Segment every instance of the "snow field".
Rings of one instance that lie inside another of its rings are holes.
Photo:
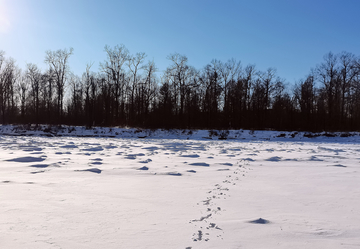
[[[359,179],[360,145],[353,143],[335,143],[328,139],[314,142],[288,141],[230,141],[167,139],[49,137],[22,137],[0,136],[0,248],[200,248],[354,248],[360,245],[360,183]]]

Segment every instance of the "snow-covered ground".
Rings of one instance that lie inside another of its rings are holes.
[[[360,247],[360,152],[359,135],[339,137],[319,136],[311,138],[301,133],[258,131],[230,131],[226,140],[218,140],[219,134],[207,131],[158,131],[100,128],[90,131],[78,127],[64,129],[68,132],[49,133],[22,131],[9,126],[2,126],[0,138],[0,248],[182,248],[356,248]]]

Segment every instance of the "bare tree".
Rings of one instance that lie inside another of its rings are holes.
[[[79,77],[73,74],[71,74],[69,79],[69,83],[71,92],[71,99],[69,99],[69,103],[68,105],[67,112],[69,119],[70,117],[69,122],[78,125],[83,121],[83,113],[84,115],[83,106],[83,86],[82,82]]]
[[[251,100],[250,102],[251,97],[251,93],[254,82],[253,83],[255,76],[256,72],[255,65],[247,65],[244,71],[243,81],[245,94],[244,103],[244,105],[243,106],[247,109],[245,110],[249,110],[250,108]]]
[[[39,68],[34,64],[30,63],[28,64],[27,65],[26,76],[27,76],[30,82],[31,90],[31,94],[32,100],[31,102],[33,107],[35,119],[35,123],[39,125],[39,115],[40,95],[40,89],[41,73]]]
[[[54,98],[54,93],[56,89],[55,84],[56,86],[56,76],[51,66],[49,69],[42,74],[41,85],[41,91],[43,103],[43,107],[44,111],[43,117],[46,122],[50,124],[54,122],[56,120],[53,120],[57,110],[54,103],[57,102]]]
[[[143,68],[141,65],[146,57],[146,54],[142,52],[143,53],[138,53],[134,56],[131,56],[128,62],[128,66],[130,71],[131,76],[130,79],[130,83],[129,87],[130,93],[129,91],[130,97],[129,95],[130,100],[129,107],[130,105],[129,112],[129,119],[132,120],[136,119],[136,112],[135,105],[136,107],[135,101],[136,95],[140,94],[138,92],[140,88],[139,83],[140,78],[139,74],[139,70]],[[138,115],[140,114],[139,112],[140,107],[137,108]],[[137,103],[138,106],[141,103]]]
[[[271,106],[272,94],[275,88],[276,84],[279,80],[279,79],[276,74],[276,69],[272,68],[268,68],[267,71],[263,72],[259,72],[259,76],[262,81],[262,85],[263,85],[265,91],[265,95],[264,98],[265,102],[264,104],[266,109],[270,108]]]
[[[240,77],[241,69],[241,63],[239,60],[238,62],[234,59],[230,59],[232,60],[229,60],[225,63],[220,62],[218,68],[219,66],[219,72],[221,76],[221,83],[223,95],[222,108],[223,113],[224,117],[224,124],[227,126],[231,126],[230,115],[230,100],[229,102],[230,94],[230,88],[234,88],[235,81]],[[242,91],[237,91],[238,95],[237,97],[241,99],[243,93],[243,89],[240,90]],[[239,84],[237,84],[237,88],[239,88]],[[237,107],[241,109],[241,106]],[[241,100],[239,103],[242,104]],[[237,83],[241,83],[243,82],[239,82]]]
[[[112,86],[114,96],[115,104],[115,117],[118,123],[120,117],[124,117],[125,98],[126,84],[125,72],[123,66],[129,59],[129,52],[124,45],[117,45],[112,50],[109,46],[105,46],[105,51],[107,54],[107,59],[104,63],[100,63],[100,67],[103,72],[107,75],[107,79],[109,79]]]
[[[2,68],[2,64],[3,64],[5,60],[5,55],[4,57],[5,53],[5,52],[1,50],[0,51],[0,71]]]
[[[15,87],[17,79],[20,77],[20,71],[15,65],[15,59],[9,58],[8,60],[0,58],[0,62],[2,67],[0,69],[0,108],[1,118],[3,123],[7,123],[11,122],[15,114],[16,103],[15,102]]]
[[[350,92],[351,86],[353,83],[357,75],[358,77],[360,70],[360,68],[356,68],[356,60],[355,55],[352,54],[347,52],[343,52],[338,56],[339,58],[339,71],[340,75],[341,107],[340,111],[341,113],[341,121],[344,121],[348,113],[349,109],[350,108],[346,106],[350,101]]]
[[[86,65],[86,70],[82,77],[83,84],[84,98],[84,108],[86,120],[86,125],[89,129],[90,128],[94,125],[95,121],[95,103],[98,87],[96,83],[97,83],[94,75],[90,70],[93,64],[94,63],[90,63]]]
[[[182,117],[184,113],[186,86],[190,69],[189,65],[187,63],[188,59],[186,56],[178,54],[177,52],[166,57],[173,63],[167,68],[166,73],[173,86],[175,96],[175,100],[176,112],[179,116],[181,121],[183,120]]]
[[[25,122],[26,104],[28,95],[28,91],[30,86],[29,78],[25,75],[27,74],[22,74],[19,79],[17,85],[16,89],[18,93],[20,104],[20,120],[21,122]]]
[[[50,67],[53,71],[55,75],[55,79],[57,96],[57,107],[58,117],[60,121],[63,115],[63,103],[65,87],[66,82],[69,71],[69,67],[68,62],[69,58],[73,53],[73,48],[68,49],[60,49],[56,51],[49,51],[51,50],[46,51],[46,54],[45,61]]]
[[[334,53],[330,52],[324,56],[324,62],[317,66],[316,70],[316,74],[318,79],[323,86],[324,90],[324,99],[325,111],[328,117],[327,124],[330,126],[334,126],[338,122],[337,116],[337,109],[339,109],[340,104],[339,99],[340,101],[340,94],[338,80],[339,79],[338,56],[333,54]]]
[[[154,61],[149,61],[143,68],[145,72],[145,87],[146,91],[145,98],[145,107],[146,109],[150,107],[151,103],[155,97],[156,92],[157,88],[155,72],[157,71],[157,69]],[[147,109],[146,112],[148,111]]]
[[[221,83],[221,79],[219,62],[213,59],[212,63],[207,65],[203,70],[201,74],[200,81],[203,88],[203,93],[204,95],[202,101],[202,110],[204,113],[205,118],[207,122],[207,126],[213,128],[219,124],[219,117],[218,115],[221,110],[221,96],[223,89]]]
[[[234,59],[230,59],[225,63],[220,63],[219,68],[220,73],[222,78],[222,85],[224,97],[224,107],[223,107],[225,111],[228,111],[229,106],[228,105],[228,92],[229,84],[230,82],[234,82],[238,77],[241,71],[241,62]]]

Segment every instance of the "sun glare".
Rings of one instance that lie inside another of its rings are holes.
[[[4,1],[2,0],[0,0],[0,33],[5,33],[9,31],[11,26],[10,19],[9,19],[7,7]]]

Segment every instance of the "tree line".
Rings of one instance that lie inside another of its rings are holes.
[[[119,126],[153,128],[260,129],[327,131],[344,130],[360,130],[360,58],[351,53],[345,52],[334,54],[330,52],[324,56],[323,62],[312,69],[306,78],[290,86],[279,76],[273,67],[263,71],[256,69],[255,65],[244,65],[234,59],[225,62],[214,60],[200,70],[189,65],[187,57],[177,53],[168,56],[169,65],[160,78],[156,75],[157,69],[154,61],[146,61],[146,53],[130,54],[124,45],[118,45],[114,47],[105,46],[106,60],[100,64],[98,72],[93,71],[93,64],[86,65],[84,72],[80,77],[70,72],[69,59],[73,52],[73,48],[54,51],[46,51],[44,60],[48,68],[44,72],[35,64],[29,63],[23,71],[17,67],[14,59],[5,57],[5,53],[0,50],[0,124],[58,124],[93,126]]]

